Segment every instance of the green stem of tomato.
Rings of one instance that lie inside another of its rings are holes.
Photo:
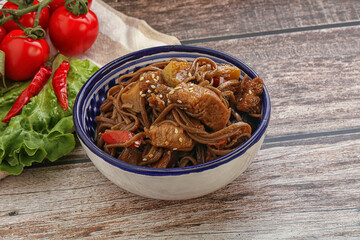
[[[35,0],[8,0],[8,2],[10,2],[18,6],[18,10],[19,9],[27,8],[27,7],[32,5],[34,1]]]
[[[40,11],[50,3],[55,0],[44,0],[39,3],[35,5],[32,5],[28,7],[20,9],[0,9],[0,13],[1,12],[6,15],[6,14],[10,14],[9,16],[0,19],[0,26],[1,26],[6,22],[16,19],[20,18],[21,16],[30,12],[37,11],[40,9]]]
[[[37,11],[37,14],[34,20],[33,28],[36,28],[38,26],[39,22],[40,15],[43,8],[39,7]]]
[[[85,14],[88,12],[88,1],[86,0],[66,0],[65,5],[65,7],[68,11],[77,16]]]

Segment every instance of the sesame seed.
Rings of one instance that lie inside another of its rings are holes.
[[[139,95],[142,95],[143,94],[142,89],[139,93]]]
[[[155,85],[151,85],[151,88],[155,89],[157,87]]]
[[[159,76],[156,76],[156,80],[159,80]]]
[[[163,98],[163,95],[161,94],[158,96],[161,98]]]
[[[147,159],[145,158],[143,158],[142,161],[147,161]]]
[[[169,144],[169,142],[167,141],[165,141],[165,145],[168,146]]]
[[[169,98],[167,102],[170,104],[171,102]]]
[[[177,133],[178,135],[178,131],[179,132],[177,128],[176,127],[174,131],[176,135]]]
[[[149,156],[151,159],[154,155],[153,154],[149,154]]]
[[[155,78],[155,74],[154,73],[151,75],[153,79]]]
[[[140,78],[140,81],[144,80],[144,77],[142,75]]]
[[[179,86],[177,86],[173,89],[180,89],[182,87],[178,85]]]
[[[144,82],[149,83],[150,83],[150,80],[147,80]]]
[[[192,75],[189,71],[188,76],[191,77],[192,77]]]
[[[177,102],[181,104],[183,102],[181,100],[177,100]]]
[[[180,143],[184,140],[180,137],[179,140]]]
[[[173,148],[174,151],[178,150],[176,149],[178,148]]]
[[[252,92],[253,91],[249,90],[249,94],[252,94]]]
[[[146,91],[149,93],[151,93],[151,90],[149,89]]]
[[[175,92],[175,90],[171,89],[173,90],[170,90],[169,94],[174,94]]]
[[[141,94],[141,97],[145,97],[147,95],[145,94]]]

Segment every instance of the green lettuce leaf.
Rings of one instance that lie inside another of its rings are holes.
[[[98,70],[97,66],[87,60],[72,59],[70,62],[70,68],[67,79],[69,109],[65,112],[60,105],[53,91],[51,79],[37,96],[32,98],[19,114],[11,119],[9,123],[0,123],[0,171],[5,171],[9,174],[17,175],[22,172],[24,166],[31,166],[33,162],[41,163],[45,158],[54,161],[72,151],[75,147],[74,126],[72,118],[72,111],[75,99],[80,89],[90,76]],[[24,83],[19,86],[3,94],[0,94],[0,118],[3,119],[20,93],[26,88],[29,83]],[[60,64],[55,61],[54,64]]]

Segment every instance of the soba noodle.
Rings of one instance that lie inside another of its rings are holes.
[[[140,69],[133,73],[122,75],[119,79],[119,84],[111,88],[107,93],[107,98],[100,107],[100,115],[96,117],[97,129],[97,146],[112,156],[126,162],[142,166],[161,168],[184,167],[203,163],[213,160],[230,152],[248,140],[255,129],[261,115],[261,99],[263,83],[260,78],[249,79],[247,75],[241,76],[239,69],[233,66],[222,64],[218,64],[207,58],[198,58],[190,63],[180,59],[173,59],[163,62],[155,63]],[[104,134],[114,132],[123,133],[129,133],[127,138],[113,142],[104,140]]]

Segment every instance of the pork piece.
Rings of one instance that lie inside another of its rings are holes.
[[[263,81],[262,79],[257,77],[251,80],[246,80],[245,79],[244,88],[241,95],[240,94],[239,100],[237,103],[236,108],[240,111],[246,112],[252,114],[259,114],[261,110],[261,99],[260,97],[263,91]]]
[[[216,131],[221,129],[225,127],[230,117],[231,110],[227,108],[216,93],[209,89],[192,83],[182,83],[169,92],[168,97],[171,102],[180,104],[181,108],[182,108],[191,115],[202,122],[207,126]]]
[[[181,151],[191,151],[195,144],[191,138],[187,135],[181,127],[178,127],[168,122],[165,122],[156,126],[151,126],[149,130],[146,130],[146,137],[150,139],[153,146],[171,149]]]
[[[146,72],[141,75],[140,78],[140,82],[139,86],[140,90],[140,93],[139,93],[141,97],[146,97],[146,98],[149,103],[150,107],[155,109],[158,111],[163,111],[166,106],[167,100],[167,95],[169,92],[171,88],[161,83],[163,79],[162,78],[161,71],[149,71],[151,72]]]
[[[184,80],[188,75],[189,70],[192,64],[191,62],[181,61],[175,61],[173,60],[169,62],[169,63],[163,70],[163,74],[164,80],[168,86],[174,87],[176,86]]]
[[[246,112],[251,114],[255,114],[260,113],[261,108],[260,107],[260,101],[261,101],[260,97],[257,96],[252,94],[244,93],[238,102],[236,108],[240,111]]]
[[[263,80],[261,78],[257,77],[251,80],[246,80],[244,86],[244,91],[250,94],[257,95],[255,96],[260,96],[262,94],[263,90]]]

